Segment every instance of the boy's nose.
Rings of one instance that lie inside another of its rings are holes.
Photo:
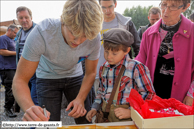
[[[113,58],[112,57],[111,54],[108,54],[107,57],[109,59]]]

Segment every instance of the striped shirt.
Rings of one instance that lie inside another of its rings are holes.
[[[141,95],[143,99],[152,99],[152,98],[155,94],[155,93],[152,82],[151,80],[149,71],[147,67],[141,63],[135,60],[130,59],[128,55],[127,55],[117,64],[113,67],[109,67],[111,66],[106,62],[101,66],[99,71],[100,83],[99,89],[98,89],[96,98],[92,106],[92,108],[94,108],[97,110],[99,110],[101,105],[103,101],[101,100],[103,99],[108,103],[109,98],[111,94],[113,87],[122,65],[124,65],[126,69],[125,70],[120,82],[120,86],[118,95],[117,102],[116,104],[119,105],[129,104],[126,100],[129,96],[130,92],[132,88],[138,91],[140,95]],[[102,73],[103,69],[105,66],[104,73]]]

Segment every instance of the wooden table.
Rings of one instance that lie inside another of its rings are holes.
[[[128,121],[126,122],[111,122],[105,123],[91,124],[75,125],[65,125],[61,127],[56,128],[58,129],[65,129],[69,128],[76,129],[138,129],[135,125],[133,121]]]

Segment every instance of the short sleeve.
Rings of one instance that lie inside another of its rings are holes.
[[[99,58],[100,54],[100,42],[101,36],[100,38],[100,33],[99,33],[96,38],[91,41],[94,45],[93,46],[94,49],[93,50],[88,57],[89,60],[97,60]]]
[[[0,49],[7,49],[7,45],[8,47],[7,42],[7,41],[2,35],[0,38]]]
[[[27,60],[31,61],[35,61],[35,62],[40,60],[41,55],[45,52],[45,42],[44,38],[41,34],[41,32],[38,27],[40,26],[38,25],[36,25],[34,29],[31,31],[26,40],[23,52],[22,51],[22,56]]]

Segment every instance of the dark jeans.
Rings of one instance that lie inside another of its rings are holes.
[[[50,120],[51,121],[60,121],[61,109],[62,94],[64,93],[65,96],[69,104],[72,100],[74,100],[75,99],[79,92],[81,85],[83,77],[83,75],[81,76],[68,78],[58,79],[43,79],[37,78],[37,91],[39,106],[45,105],[47,110],[51,113]],[[77,125],[78,124],[86,124],[91,123],[86,120],[85,116],[74,119]],[[84,104],[87,111],[91,110],[90,109],[90,106],[89,97],[87,97]]]
[[[9,109],[11,109],[13,105],[15,100],[12,92],[12,81],[15,74],[15,70],[0,70],[1,80],[2,78],[2,83],[5,87],[5,103],[4,108]]]
[[[36,73],[35,73],[30,80],[28,85],[29,85],[31,93],[31,97],[35,105],[38,105],[37,93],[36,88]]]

